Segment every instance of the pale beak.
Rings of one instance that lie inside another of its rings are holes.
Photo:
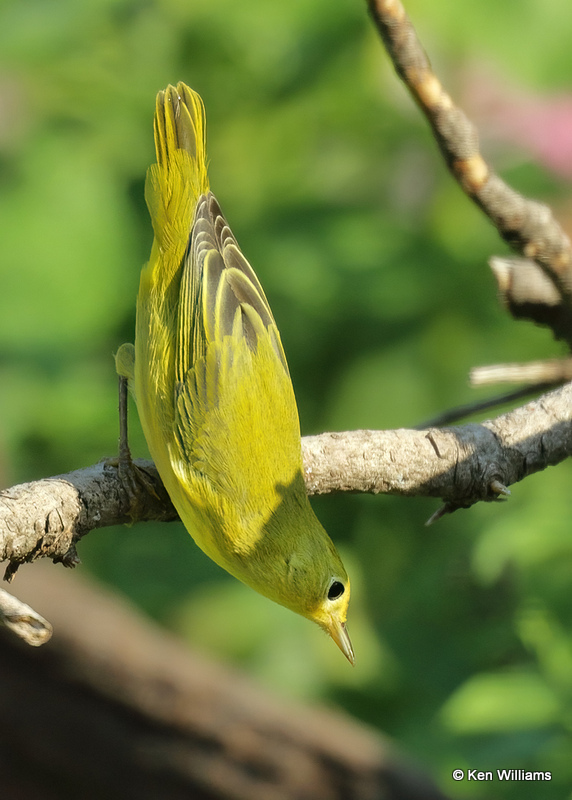
[[[349,635],[346,628],[346,624],[338,621],[335,617],[331,617],[330,625],[326,628],[331,637],[351,664],[355,666],[355,657]]]

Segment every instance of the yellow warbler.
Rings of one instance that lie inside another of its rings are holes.
[[[129,380],[150,452],[174,505],[195,542],[221,567],[260,593],[317,623],[328,632],[352,664],[355,660],[345,625],[350,589],[348,576],[331,540],[314,515],[306,494],[303,476],[299,422],[291,380],[277,327],[257,276],[241,252],[208,183],[205,142],[205,116],[201,97],[181,82],[158,94],[154,124],[157,163],[147,172],[146,197],[155,233],[150,260],[142,270],[137,305],[135,345],[123,345],[116,356],[117,372]]]

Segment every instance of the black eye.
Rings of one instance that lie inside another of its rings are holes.
[[[341,582],[337,581],[333,581],[329,588],[327,596],[329,600],[333,600],[337,599],[342,596],[345,590],[344,586]]]

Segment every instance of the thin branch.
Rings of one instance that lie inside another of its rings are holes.
[[[415,426],[419,430],[431,427],[442,427],[459,421],[475,414],[504,405],[511,404],[519,400],[551,390],[565,381],[555,381],[548,383],[537,383],[527,386],[499,395],[453,408],[443,412],[419,425]],[[492,368],[487,367],[473,369],[470,374],[471,385],[477,386],[479,382],[473,380],[474,374],[481,370],[487,370]]]
[[[0,623],[31,646],[40,646],[51,638],[53,630],[51,624],[29,606],[4,590],[0,588]]]
[[[482,210],[493,223],[502,237],[515,251],[539,264],[558,289],[562,300],[570,307],[572,295],[572,250],[569,240],[546,205],[527,199],[508,186],[490,167],[479,152],[478,132],[466,115],[456,106],[435,75],[414,29],[399,0],[368,0],[370,11],[397,72],[426,116],[448,167],[463,190]],[[566,331],[566,341],[572,341],[572,329]]]
[[[539,387],[541,390],[549,384],[556,385],[572,380],[572,358],[564,359],[550,359],[520,363],[511,363],[491,365],[473,368],[470,372],[470,382],[472,386],[478,386],[505,383],[527,383],[531,384],[522,391],[536,391]]]
[[[488,261],[498,286],[500,299],[505,307],[515,319],[529,319],[537,324],[549,327],[553,332],[556,339],[563,339],[571,346],[572,316],[572,307],[568,301],[564,299],[552,281],[535,261],[512,256],[493,256]]]

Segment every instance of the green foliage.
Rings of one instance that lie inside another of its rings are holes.
[[[113,351],[132,334],[139,269],[150,249],[151,229],[143,200],[143,177],[153,158],[152,125],[155,91],[184,79],[202,94],[207,108],[212,186],[245,253],[258,272],[276,316],[291,367],[304,433],[359,427],[406,427],[475,397],[465,379],[471,365],[553,356],[562,352],[545,331],[510,320],[499,306],[485,260],[506,247],[446,174],[423,121],[396,81],[362,3],[307,0],[272,5],[258,0],[104,0],[6,0],[0,7],[0,458],[4,485],[81,467],[115,452],[117,432]],[[319,631],[229,579],[199,552],[182,528],[156,525],[102,531],[87,537],[79,549],[86,568],[132,597],[142,608],[200,648],[240,664],[280,691],[329,699],[394,736],[424,763],[453,797],[539,798],[538,786],[521,783],[453,784],[452,768],[552,770],[554,778],[541,796],[567,798],[572,779],[572,572],[570,466],[565,463],[516,487],[510,501],[459,512],[428,531],[422,526],[436,503],[383,497],[320,497],[314,506],[351,568],[353,588],[349,625],[358,659],[354,672]],[[493,59],[499,72],[540,92],[571,85],[570,16],[566,0],[463,2],[410,0],[409,10],[445,82],[454,91],[468,58]],[[550,202],[567,188],[520,156],[498,152],[496,165],[523,188]],[[134,414],[131,445],[138,455],[147,452]]]

